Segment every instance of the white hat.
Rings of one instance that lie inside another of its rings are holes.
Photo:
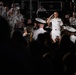
[[[40,18],[35,18],[36,21],[40,23],[45,24],[46,22],[46,21]]]
[[[76,32],[76,29],[72,27],[68,26],[64,26],[63,29],[64,29],[71,32]]]
[[[21,9],[19,8],[21,7],[16,7],[17,10]]]
[[[74,44],[76,41],[76,36],[75,35],[72,35],[71,34],[70,39]]]

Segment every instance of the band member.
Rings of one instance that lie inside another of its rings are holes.
[[[63,24],[62,20],[60,20],[62,19],[58,17],[58,12],[54,12],[54,14],[53,14],[48,18],[47,23],[49,23],[47,24],[52,23],[52,26],[51,37],[54,43],[58,40],[60,41],[61,39],[61,28]]]

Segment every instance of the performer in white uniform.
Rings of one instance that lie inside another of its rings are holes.
[[[49,17],[47,21],[48,22],[50,23],[51,21],[52,25],[51,37],[54,43],[56,42],[56,39],[60,40],[61,38],[61,27],[63,24],[62,20],[60,19],[62,18],[58,18],[58,12],[54,12],[54,14]],[[52,17],[53,17],[53,18],[52,19]]]
[[[67,30],[70,37],[70,39],[75,45],[76,41],[76,37],[75,32],[76,34],[76,29],[70,26],[64,26],[64,30]]]
[[[44,30],[44,24],[47,22],[42,19],[38,18],[34,19],[38,22],[39,28],[33,32],[33,40],[37,40],[38,36],[38,35],[42,33],[42,34],[46,32],[46,30]]]

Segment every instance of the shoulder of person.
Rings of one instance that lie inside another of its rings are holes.
[[[57,19],[60,21],[62,21],[62,19],[60,18]]]
[[[57,19],[61,20],[61,18],[59,18]]]
[[[74,18],[72,17],[68,18],[70,19]]]

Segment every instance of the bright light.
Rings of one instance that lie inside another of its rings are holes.
[[[71,1],[74,2],[74,0]]]

